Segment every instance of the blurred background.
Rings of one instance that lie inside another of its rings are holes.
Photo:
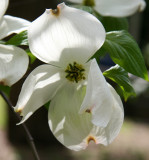
[[[100,145],[96,145],[91,143],[86,151],[75,152],[67,149],[63,146],[55,139],[50,130],[48,126],[47,115],[47,110],[43,107],[37,111],[34,115],[29,118],[26,123],[35,141],[41,160],[83,160],[81,159],[88,160],[149,160],[149,84],[142,79],[131,76],[132,83],[138,96],[130,98],[127,102],[124,102],[125,120],[123,126],[119,135],[112,144],[107,147]],[[0,160],[34,160],[30,147],[27,141],[26,135],[21,125],[15,126],[18,121],[15,116],[12,112],[6,105],[0,96]],[[6,14],[7,14],[23,18],[32,21],[38,17],[44,12],[46,8],[51,8],[55,9],[57,4],[63,2],[56,0],[10,0],[9,7]],[[147,7],[143,13],[138,13],[134,15],[129,18],[130,25],[129,30],[130,32],[137,41],[142,51],[146,64],[149,70],[149,5],[147,0]],[[10,99],[15,106],[21,85],[24,80],[14,85],[12,89]],[[32,66],[32,69],[36,67],[40,63],[37,59],[35,66]],[[111,64],[104,63],[104,65],[110,66]]]

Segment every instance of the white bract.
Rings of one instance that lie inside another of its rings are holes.
[[[69,7],[62,3],[58,5],[56,10],[47,9],[44,13],[31,24],[28,31],[29,46],[32,53],[42,61],[48,63],[37,67],[27,78],[24,83],[15,108],[15,111],[20,113],[23,118],[20,123],[22,123],[26,120],[39,108],[46,103],[51,100],[48,117],[49,125],[51,130],[57,139],[64,145],[69,148],[77,151],[86,148],[92,139],[96,144],[100,143],[106,145],[112,142],[119,132],[120,129],[123,122],[123,107],[120,98],[113,88],[109,85],[107,83],[101,72],[95,59],[88,61],[103,44],[105,40],[105,31],[101,23],[92,15],[84,11]]]
[[[139,12],[143,11],[146,5],[145,1],[143,0],[67,0],[74,3],[81,3],[88,6],[92,6],[95,10],[103,16],[122,17],[126,17],[131,15],[138,11]]]
[[[10,86],[17,82],[25,73],[27,69],[29,60],[28,61],[28,57],[26,53],[23,49],[13,46],[0,44],[0,84]],[[19,18],[7,15],[4,15],[5,12],[8,6],[8,0],[0,0],[0,39],[2,39],[9,35],[13,33],[18,33],[26,29],[30,23],[29,21]]]

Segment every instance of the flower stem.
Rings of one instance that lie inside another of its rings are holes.
[[[28,128],[27,127],[25,123],[21,124],[25,131],[27,136],[28,141],[30,145],[35,158],[35,160],[40,160],[37,150],[35,145],[34,140],[30,133]],[[21,120],[21,117],[15,112],[11,103],[10,100],[8,100],[7,96],[1,91],[0,90],[0,94],[6,102],[7,104],[15,114],[19,121]]]

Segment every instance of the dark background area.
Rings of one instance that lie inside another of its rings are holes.
[[[58,1],[56,0],[10,0],[9,6],[7,11],[6,14],[8,14],[19,17],[24,18],[28,20],[32,21],[42,14],[45,10],[45,9],[50,8],[51,8],[55,9],[58,3]]]

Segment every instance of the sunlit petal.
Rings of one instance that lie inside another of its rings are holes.
[[[113,97],[113,104],[112,115],[110,121],[105,129],[106,136],[107,138],[106,137],[107,141],[107,144],[111,143],[113,141],[120,131],[121,128],[124,120],[124,111],[122,102],[119,96],[113,87],[109,85],[109,87]],[[106,146],[106,143],[105,144]]]
[[[78,114],[85,92],[85,88],[83,87],[76,91],[76,89],[68,85],[58,91],[56,95],[52,100],[49,109],[49,125],[52,132],[57,139],[65,146],[70,149],[77,151],[84,149],[88,146],[90,141],[94,141],[97,144],[101,143],[102,144],[107,145],[113,141],[116,137],[119,132],[123,122],[123,107],[120,99],[116,92],[111,88],[112,97],[113,99],[112,114],[109,122],[106,127],[100,127],[96,126],[92,123],[91,122],[91,114],[85,112],[82,114]]]
[[[85,149],[86,148],[88,144],[85,140],[86,138],[89,134],[93,126],[90,119],[90,115],[86,113],[87,114],[80,115],[82,114],[78,114],[80,106],[82,102],[84,95],[82,89],[78,90],[78,91],[73,87],[69,85],[67,85],[63,87],[65,88],[60,89],[57,93],[56,95],[51,102],[49,109],[49,116],[48,114],[49,120],[49,125],[51,130],[56,138],[64,145],[70,149],[77,150]]]
[[[143,0],[95,0],[95,7],[94,5],[95,10],[99,12],[101,15],[105,16],[122,17],[130,16],[131,15],[138,11],[140,12],[140,11],[144,10],[144,9],[146,5],[145,1]]]
[[[116,92],[112,86],[108,85],[109,88],[112,95],[113,101],[112,112],[110,120],[107,126],[105,127],[99,127],[94,125],[90,134],[92,139],[93,136],[96,144],[99,144],[108,145],[116,138],[119,133],[123,123],[124,119],[124,114],[123,105],[119,96]]]
[[[22,77],[25,73],[28,67],[29,60],[27,54],[23,49],[13,46],[8,45],[4,45],[0,44],[0,83],[4,85],[10,86],[17,82],[18,80],[22,78]]]
[[[5,12],[8,6],[9,0],[0,0],[0,19],[1,19]]]
[[[113,98],[106,81],[102,73],[99,68],[97,63],[95,59],[93,59],[90,66],[90,70],[88,76],[88,82],[87,86],[86,95],[82,104],[80,111],[80,113],[87,112],[92,115],[92,123],[98,126],[105,127],[108,123],[111,117],[113,102]]]
[[[29,40],[29,45],[32,52],[36,57],[45,62],[62,66],[65,66],[72,62],[77,61],[77,63],[81,63],[85,62],[101,47],[104,42],[105,38],[105,31],[101,23],[92,15],[84,11],[73,8],[66,6],[63,2],[57,6],[57,10],[48,9],[37,19],[33,22],[29,28],[28,34]]]
[[[15,111],[20,113],[23,118],[21,122],[22,123],[27,119],[39,108],[46,103],[51,100],[51,98],[55,95],[57,91],[63,84],[63,80],[61,80],[61,76],[60,69],[56,67],[49,65],[41,65],[31,72],[29,76],[27,78],[24,83],[17,103],[15,109]]]
[[[0,39],[1,39],[13,33],[18,33],[22,31],[27,29],[30,23],[30,22],[24,19],[16,17],[5,15],[0,21]]]

